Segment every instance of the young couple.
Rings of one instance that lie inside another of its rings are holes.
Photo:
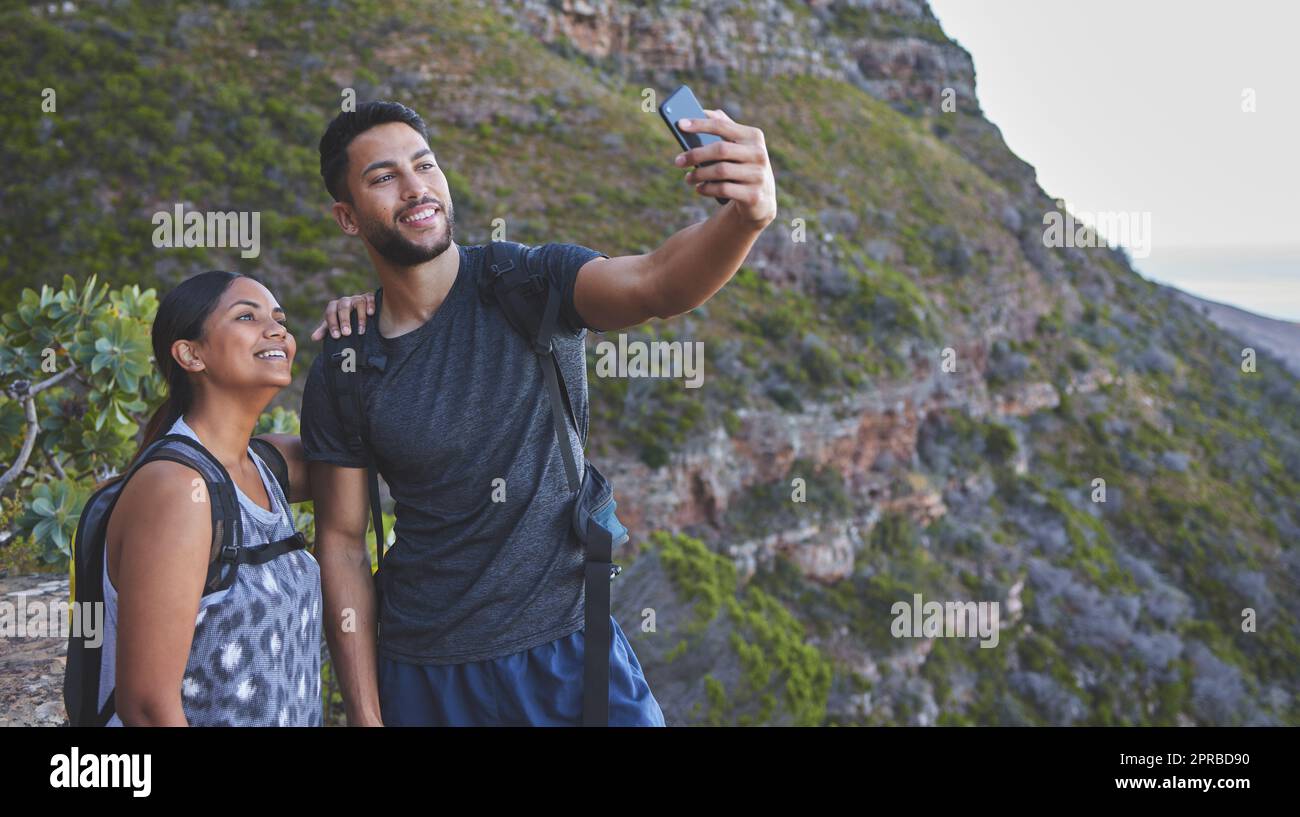
[[[186,464],[164,460],[146,463],[126,484],[108,526],[104,589],[108,607],[102,688],[116,688],[115,725],[320,725],[320,633],[323,626],[351,725],[576,725],[582,721],[584,553],[571,530],[572,500],[536,355],[496,309],[483,303],[475,286],[486,248],[455,244],[452,196],[419,114],[395,102],[372,102],[335,117],[320,142],[321,173],[340,229],[363,242],[381,285],[375,294],[332,300],[311,339],[348,334],[354,309],[365,354],[382,356],[383,371],[367,370],[363,411],[368,445],[396,503],[395,543],[385,556],[381,592],[375,593],[365,539],[369,507],[367,469],[350,452],[326,384],[323,355],[318,355],[307,377],[301,408],[301,436],[265,435],[288,464],[288,496],[249,441],[257,419],[281,388],[289,385],[297,346],[273,293],[250,276],[210,271],[187,279],[163,298],[152,331],[155,358],[168,383],[169,397],[147,425],[141,450],[166,432],[191,437],[220,461],[235,484],[245,542],[274,542],[294,534],[289,503],[315,501],[316,556],[297,548],[257,565],[242,565],[229,588],[203,595],[213,537],[209,507],[193,498],[202,482]],[[586,330],[607,331],[680,314],[703,304],[730,279],[776,211],[774,182],[761,132],[715,111],[687,126],[723,139],[678,157],[679,168],[719,160],[686,174],[700,196],[731,199],[706,221],[688,226],[649,254],[613,258],[574,244],[530,247],[529,266],[544,272],[563,294],[555,346],[584,435],[589,412],[583,340]],[[664,725],[663,716],[624,633],[611,619],[609,725]],[[575,461],[582,463],[582,439],[569,428]]]

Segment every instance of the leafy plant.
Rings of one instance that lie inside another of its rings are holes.
[[[121,472],[138,449],[138,434],[165,394],[165,384],[152,359],[150,329],[159,303],[154,290],[133,285],[112,291],[93,274],[81,285],[66,275],[61,288],[24,289],[13,309],[0,315],[0,373],[5,389],[0,401],[0,448],[7,464],[0,478],[0,491],[15,486],[19,508],[12,523],[15,536],[29,537],[42,565],[67,566],[82,507],[99,483]],[[254,433],[298,433],[298,416],[279,407],[262,417]]]

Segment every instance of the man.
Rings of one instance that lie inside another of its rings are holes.
[[[321,170],[341,230],[362,240],[382,284],[371,303],[359,296],[331,301],[313,339],[350,332],[350,312],[356,307],[366,354],[382,354],[386,365],[364,385],[368,443],[396,504],[395,542],[385,556],[378,611],[365,543],[368,509],[366,469],[349,452],[326,388],[323,354],[310,370],[303,398],[301,436],[311,471],[326,634],[351,724],[398,725],[579,724],[582,712],[583,644],[583,549],[569,529],[570,495],[537,356],[494,307],[481,303],[474,285],[486,248],[454,243],[454,204],[419,114],[395,102],[371,102],[335,117],[320,142]],[[651,253],[614,258],[575,244],[548,244],[530,248],[529,265],[549,276],[563,296],[555,347],[583,435],[568,429],[578,463],[588,420],[584,331],[608,331],[680,314],[703,304],[731,278],[776,212],[775,187],[762,133],[712,110],[709,119],[683,121],[682,127],[716,134],[724,140],[679,155],[679,168],[720,160],[686,174],[700,196],[731,199],[706,221],[684,228]],[[609,725],[664,725],[663,717],[624,633],[611,619]],[[365,333],[365,315],[377,312],[377,326]]]

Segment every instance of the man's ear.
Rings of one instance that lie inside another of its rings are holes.
[[[332,215],[342,231],[349,235],[355,235],[359,233],[359,228],[357,225],[351,205],[345,202],[335,202],[332,206]]]
[[[172,347],[172,355],[175,362],[184,370],[194,372],[203,371],[206,367],[202,360],[198,357],[196,348],[192,342],[183,339],[175,341]]]

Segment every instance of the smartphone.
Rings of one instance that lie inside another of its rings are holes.
[[[718,136],[710,133],[696,132],[682,132],[676,124],[681,118],[698,119],[705,119],[709,118],[688,85],[680,85],[659,107],[660,114],[684,151],[723,140]],[[718,202],[725,205],[729,198],[715,197]],[[703,162],[700,166],[706,166],[716,162],[715,160]]]

